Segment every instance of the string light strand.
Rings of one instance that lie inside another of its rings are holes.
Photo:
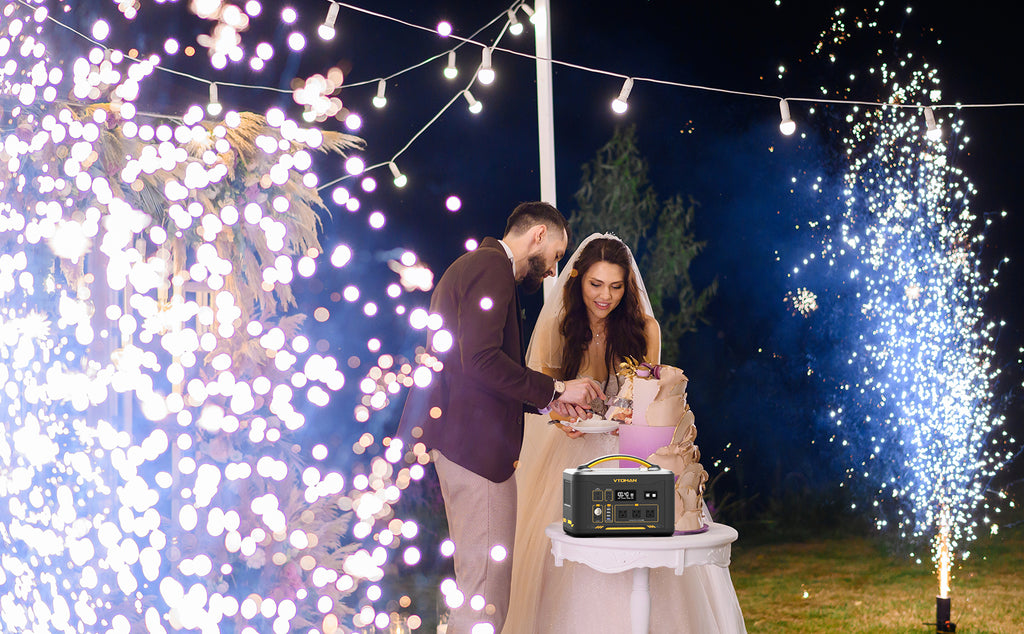
[[[501,47],[498,43],[513,25],[515,12],[527,6],[522,0],[518,0],[467,37],[451,34],[445,35],[459,42],[456,46],[388,75],[346,84],[345,89],[374,84],[378,87],[374,103],[384,105],[383,88],[387,81],[443,58],[450,60],[455,50],[466,45],[480,46],[483,51],[481,62],[468,85],[457,93],[388,160],[366,167],[363,173],[393,164],[460,96],[465,96],[479,110],[479,105],[469,92],[494,51],[532,60],[548,61],[552,64],[585,72],[624,80],[624,85],[631,89],[635,83],[644,83],[745,97],[776,100],[787,111],[789,102],[884,108],[913,108],[924,112],[925,117],[939,109],[991,108],[1009,108],[1024,107],[1024,102],[968,103],[940,103],[926,104],[834,99],[815,97],[790,97],[640,76],[632,76]],[[125,54],[125,59],[137,64],[149,64],[156,70],[205,84],[210,87],[212,111],[217,111],[220,105],[216,98],[218,86],[259,90],[283,94],[293,94],[292,90],[260,85],[211,80]],[[438,30],[348,3],[328,0],[328,16],[340,7],[436,35]],[[46,19],[71,32],[105,51],[114,50],[104,44],[47,14]],[[473,39],[502,19],[506,20],[500,33],[490,45]],[[318,187],[319,191],[354,175],[348,174]],[[23,6],[34,9],[26,0],[16,0]],[[783,115],[783,122],[787,127],[793,123]],[[617,105],[624,111],[622,99]],[[933,136],[936,128],[928,127]]]
[[[815,97],[786,97],[779,95],[696,84],[625,74],[540,56],[533,54],[495,46],[488,47],[493,51],[497,51],[533,60],[546,61],[556,65],[586,72],[625,80],[631,78],[636,83],[644,83],[756,98],[778,101],[784,99],[790,102],[799,102],[823,104],[854,105],[874,107],[923,108],[925,104],[899,103],[889,103],[876,101],[831,99]],[[351,10],[420,30],[437,32],[433,29],[351,4],[342,2],[340,5]],[[1000,103],[962,103],[928,104],[933,109],[987,108],[996,107],[1024,107],[1024,102],[1004,102]],[[447,37],[459,40],[463,43],[488,48],[487,44],[452,34]],[[526,5],[517,1],[515,8]],[[492,23],[501,18],[500,14]]]
[[[216,83],[220,86],[248,89],[262,90],[284,94],[292,94],[293,90],[260,85],[215,81],[194,75],[158,64],[152,64],[153,68],[157,70],[208,85]],[[48,14],[44,17],[51,22],[71,32],[105,51],[113,51],[116,50],[62,22]],[[153,62],[123,53],[125,59],[137,64],[150,64]],[[34,11],[37,7],[23,0],[17,0],[18,3]]]
[[[381,79],[390,80],[442,58],[451,59],[451,55],[460,48],[470,43],[478,45],[486,48],[486,45],[478,43],[475,38],[506,16],[508,11],[513,11],[515,8],[511,8],[497,15],[466,38],[462,38],[452,35],[445,36],[458,40],[458,44],[445,51],[429,57],[417,63],[385,76],[344,84],[344,88],[353,88],[376,83]],[[429,31],[436,36],[437,30],[410,24],[396,19],[401,24]],[[388,17],[381,14],[367,12],[375,17]],[[354,8],[350,5],[342,3],[335,3],[339,6]],[[518,2],[512,7],[518,7]]]
[[[482,58],[480,64],[463,89],[456,92],[445,105],[412,136],[389,160],[374,164],[364,168],[359,175],[384,167],[394,170],[395,161],[412,146],[415,141],[439,119],[461,96],[467,99],[471,105],[471,111],[480,112],[472,108],[479,106],[479,102],[473,98],[470,89],[478,80],[479,71],[485,63]],[[319,192],[329,187],[353,177],[358,174],[345,174],[316,188]],[[511,23],[507,23],[495,39],[494,46],[501,40],[508,30]]]
[[[555,65],[623,80],[631,79],[635,82],[779,101],[785,99],[790,102],[872,107],[910,108],[923,109],[927,105],[914,103],[893,103],[865,100],[849,100],[812,97],[786,96],[675,81],[620,73],[505,48],[476,41],[475,37],[513,11],[526,6],[523,2],[516,2],[468,37],[461,37],[453,34],[446,36],[461,42],[456,46],[388,75],[346,84],[347,89],[378,83],[380,79],[391,79],[416,69],[448,55],[452,51],[464,45],[473,45],[533,60],[547,61]],[[154,69],[205,84],[216,83],[220,86],[245,89],[261,90],[283,94],[293,94],[292,90],[263,85],[211,80],[161,65],[155,64]],[[410,22],[348,3],[327,0],[329,4],[338,6],[415,29],[437,34],[435,29]],[[962,103],[928,103],[933,110],[946,109],[994,108],[1024,108],[1024,102]],[[47,14],[45,18],[108,52],[111,48]],[[125,55],[125,58],[135,63],[150,63],[137,57]],[[17,0],[21,5],[34,10],[34,6],[23,0]],[[512,24],[506,22],[505,29]]]

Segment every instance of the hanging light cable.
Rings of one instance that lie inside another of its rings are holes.
[[[222,110],[222,106],[219,102],[218,95],[218,87],[216,83],[210,83],[209,88],[209,102],[206,108],[208,114],[212,116],[216,116],[220,114]]]
[[[335,24],[339,10],[340,5],[332,1],[331,2],[324,23],[318,27],[318,34],[321,39],[325,40],[329,40],[333,39],[336,33]]]
[[[495,73],[491,65],[491,57],[492,49],[489,47],[484,47],[482,51],[482,59],[480,69],[478,70],[477,77],[481,84],[488,85],[494,82],[495,77]]]
[[[627,111],[628,107],[627,101],[633,85],[633,78],[626,78],[618,96],[611,103],[612,110],[617,114],[623,114]]]
[[[458,69],[456,65],[456,52],[453,48],[448,54],[447,64],[443,71],[444,78],[451,80],[456,78],[458,74]]]
[[[480,113],[482,110],[482,104],[474,98],[470,91],[467,89],[463,91],[463,95],[468,103],[468,108],[471,113],[476,114]]]
[[[781,121],[778,127],[783,135],[791,135],[795,132],[796,126],[795,122],[792,120],[787,99],[780,99],[780,107]]]
[[[924,112],[926,124],[926,135],[928,139],[935,141],[941,139],[942,131],[937,125],[932,107],[925,107]]]
[[[377,92],[371,103],[377,108],[382,108],[386,105],[387,101],[385,94],[386,86],[386,82],[383,78],[378,81]]]

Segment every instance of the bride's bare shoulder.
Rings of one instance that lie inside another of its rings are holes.
[[[652,361],[660,361],[661,340],[660,329],[660,325],[653,316],[647,315],[644,328],[647,345],[647,351],[645,356]]]
[[[645,318],[644,331],[647,336],[655,335],[660,337],[660,326],[656,318],[650,315],[646,315]]]

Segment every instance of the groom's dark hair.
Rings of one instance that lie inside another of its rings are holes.
[[[509,216],[503,236],[516,235],[521,234],[536,225],[543,224],[552,230],[563,229],[567,238],[567,244],[571,243],[571,239],[569,227],[565,218],[553,205],[540,201],[520,203]]]

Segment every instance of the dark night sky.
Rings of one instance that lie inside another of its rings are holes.
[[[793,103],[799,134],[786,138],[779,133],[776,101],[637,83],[625,118],[613,115],[608,106],[622,80],[557,66],[554,73],[555,131],[559,206],[568,216],[583,165],[622,122],[636,124],[641,151],[651,163],[651,183],[662,198],[681,192],[701,202],[695,233],[709,244],[691,270],[699,288],[717,276],[721,290],[709,312],[710,324],[684,342],[689,353],[684,362],[705,455],[724,456],[724,446],[757,430],[771,429],[775,437],[767,454],[807,448],[826,431],[815,426],[827,397],[792,372],[815,362],[802,347],[808,336],[806,324],[786,312],[782,297],[796,285],[785,273],[816,245],[801,227],[835,204],[840,136],[828,114]],[[438,274],[462,251],[465,238],[499,234],[515,203],[539,198],[535,78],[532,60],[496,52],[497,83],[471,89],[485,107],[479,117],[468,113],[461,98],[397,160],[410,185],[395,191],[386,170],[379,171],[377,192],[361,195],[364,207],[354,215],[332,205],[324,242],[347,241],[361,253],[342,273],[323,273],[320,285],[297,289],[313,302],[317,293],[357,281],[371,297],[394,278],[382,263],[400,247],[415,250]],[[696,3],[661,0],[622,2],[553,0],[553,55],[559,60],[625,74],[791,97],[820,95],[819,86],[847,85],[845,77],[879,63],[867,40],[853,39],[833,65],[809,57],[834,8],[827,3],[782,2]],[[904,4],[890,4],[881,15],[882,24],[906,36],[886,38],[882,58],[891,60],[911,49],[939,68],[945,102],[1022,102],[1017,27],[989,3],[928,2],[907,15]],[[343,8],[338,17],[338,37],[329,45],[314,38],[302,54],[288,54],[283,42],[289,30],[271,19],[278,3],[266,2],[267,17],[257,20],[258,36],[273,42],[278,51],[271,68],[259,74],[196,68],[212,79],[288,86],[289,79],[341,67],[349,84],[389,75],[452,46],[452,41]],[[990,233],[985,260],[1016,256],[1023,221],[1016,183],[1023,168],[1021,108],[962,110],[970,144],[953,158],[979,188],[971,208],[980,215],[1009,212]],[[388,106],[381,111],[369,106],[375,85],[342,89],[344,104],[363,115],[367,164],[388,160],[468,81],[480,58],[476,47],[459,49],[459,79],[449,83],[441,78],[442,59],[388,82]],[[497,3],[378,0],[360,6],[424,26],[449,19],[457,35],[466,36],[508,7]],[[340,306],[330,323],[312,326],[336,343],[335,354],[343,360],[369,336],[380,337],[407,355],[422,337],[383,317],[373,321],[346,318]],[[1021,338],[1021,315],[1014,295],[1024,270],[1012,261],[990,303],[990,315],[1007,321],[996,360],[1009,371],[1000,384],[1000,394],[1021,383],[1014,361]],[[179,108],[182,91],[203,99],[205,88],[162,76],[147,97],[164,110]],[[155,8],[181,38],[207,30],[179,6]],[[222,87],[221,98],[230,107],[262,107],[275,99],[264,94]],[[828,452],[816,455],[818,444],[804,466],[791,467],[811,478],[827,475]],[[166,29],[140,29],[134,36],[143,50],[158,49]],[[312,2],[298,4],[309,35],[327,10]],[[389,219],[386,232],[369,232],[365,218],[371,209],[382,209]],[[877,85],[855,80],[851,99],[878,100]],[[506,36],[501,46],[532,53],[532,30],[517,38]],[[784,469],[780,454],[750,465],[750,470]],[[341,174],[339,162],[329,158],[318,165],[325,180]],[[449,194],[461,196],[464,208],[455,215],[443,210]],[[1020,431],[1019,405],[1014,399],[1007,407],[1011,427]],[[386,432],[398,414],[383,413],[376,423]],[[300,113],[287,95],[277,101],[295,117]],[[819,175],[827,189],[819,196],[808,189]],[[341,403],[339,418],[350,420],[351,404]],[[493,27],[476,39],[490,42],[498,30]],[[258,39],[252,31],[242,37],[251,48]],[[780,63],[789,70],[781,81],[775,72]],[[851,16],[872,4],[846,8]]]

